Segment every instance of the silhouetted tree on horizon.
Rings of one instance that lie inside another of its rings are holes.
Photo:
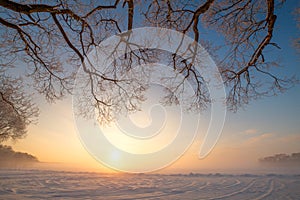
[[[287,154],[281,153],[283,154],[276,154],[273,156],[269,156],[259,159],[260,162],[265,163],[294,163],[294,162],[299,164],[300,162],[300,153],[293,153],[289,155]]]
[[[34,156],[27,153],[19,152],[14,151],[10,146],[2,145],[0,143],[0,167],[5,167],[18,166],[18,164],[25,163],[31,163],[38,162],[38,159]]]

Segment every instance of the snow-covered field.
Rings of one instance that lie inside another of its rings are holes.
[[[175,175],[141,174],[132,175],[124,174],[107,174],[80,172],[44,171],[33,170],[0,170],[0,199],[61,199],[103,199],[107,200],[112,199],[208,199],[229,199],[248,200],[268,199],[272,200],[279,199],[300,199],[300,175],[277,175],[273,174],[261,175],[252,175],[248,174],[238,175],[207,174]]]

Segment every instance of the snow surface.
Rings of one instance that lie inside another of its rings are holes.
[[[222,174],[198,174],[182,175],[138,174],[108,174],[81,172],[47,171],[43,170],[0,170],[0,199],[80,199],[103,199],[107,200],[112,199],[181,199],[237,199],[250,200],[268,199],[272,200],[281,199],[300,199],[300,175],[285,175],[267,174],[263,175],[243,174],[238,175]]]

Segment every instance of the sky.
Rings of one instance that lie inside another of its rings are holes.
[[[188,150],[170,166],[164,168],[159,172],[188,172],[193,171],[202,172],[208,170],[235,169],[239,168],[243,169],[254,168],[258,166],[257,159],[263,157],[273,155],[279,153],[287,153],[300,152],[300,86],[299,84],[285,92],[276,96],[266,97],[252,101],[243,108],[239,109],[236,113],[231,112],[227,112],[224,127],[220,137],[214,149],[203,159],[199,159],[199,150],[207,130],[210,115],[206,112],[202,113],[197,136]],[[106,172],[113,172],[115,171],[100,163],[91,155],[86,150],[79,135],[74,118],[72,104],[72,97],[69,96],[63,100],[58,101],[54,104],[50,104],[42,99],[37,100],[40,108],[40,116],[37,124],[33,124],[28,127],[28,132],[26,138],[14,142],[10,141],[7,144],[11,145],[17,151],[27,152],[38,157],[39,160],[46,163],[53,168],[87,170]],[[281,48],[275,56],[281,61],[282,68],[277,69],[278,73],[284,76],[294,74],[300,79],[300,56],[292,45],[293,39],[299,37],[299,32],[296,28],[295,16],[292,13],[296,1],[287,1],[284,7],[276,13],[278,16],[273,41],[277,43]],[[146,124],[150,121],[145,120],[137,122]],[[141,116],[136,116],[137,121]],[[196,117],[191,114],[190,118]]]

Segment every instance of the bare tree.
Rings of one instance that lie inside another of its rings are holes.
[[[26,133],[26,126],[32,122],[36,118],[38,114],[38,109],[31,103],[31,99],[24,92],[22,88],[22,83],[20,79],[14,79],[10,77],[5,76],[4,74],[0,74],[1,79],[0,80],[0,142],[10,139],[16,140],[24,137]]]
[[[115,74],[123,74],[131,70],[135,64],[156,62],[161,52],[149,49],[130,50],[134,44],[127,43],[130,33],[133,28],[144,26],[155,26],[172,29],[193,37],[195,42],[206,42],[201,39],[201,30],[209,29],[217,31],[224,36],[226,56],[222,57],[216,57],[224,81],[228,88],[228,95],[227,102],[230,108],[235,110],[240,106],[248,103],[251,99],[266,95],[272,95],[289,87],[296,81],[292,78],[281,78],[272,72],[272,68],[279,64],[274,60],[267,60],[265,54],[266,46],[280,48],[272,39],[276,22],[275,10],[280,8],[284,1],[266,0],[201,0],[197,1],[161,0],[135,0],[95,1],[62,0],[52,1],[20,1],[0,0],[1,48],[1,67],[21,64],[26,65],[26,70],[29,76],[34,82],[35,88],[51,102],[72,92],[74,76],[79,67],[88,75],[87,86],[94,101],[87,103],[97,108],[99,120],[108,121],[113,120],[112,112],[118,112],[123,109],[131,111],[138,109],[138,105],[143,99],[143,92],[146,88],[141,81],[129,76],[119,76]],[[120,34],[120,43],[125,43],[129,51],[124,55],[115,55],[116,61],[107,72],[98,71],[95,66],[84,64],[87,59],[87,54],[107,37],[116,34]],[[208,101],[209,97],[205,90],[203,79],[193,64],[195,56],[185,59],[175,54],[167,54],[163,59],[168,59],[175,69],[185,76],[184,81],[193,80],[196,86],[194,102],[204,106]],[[110,90],[110,87],[115,87],[117,92],[116,96],[103,95],[103,91]],[[196,45],[192,44],[188,50],[195,55],[197,51]],[[88,114],[84,108],[81,114]],[[172,102],[172,95],[168,95],[169,99]],[[82,105],[83,109],[86,105]]]

